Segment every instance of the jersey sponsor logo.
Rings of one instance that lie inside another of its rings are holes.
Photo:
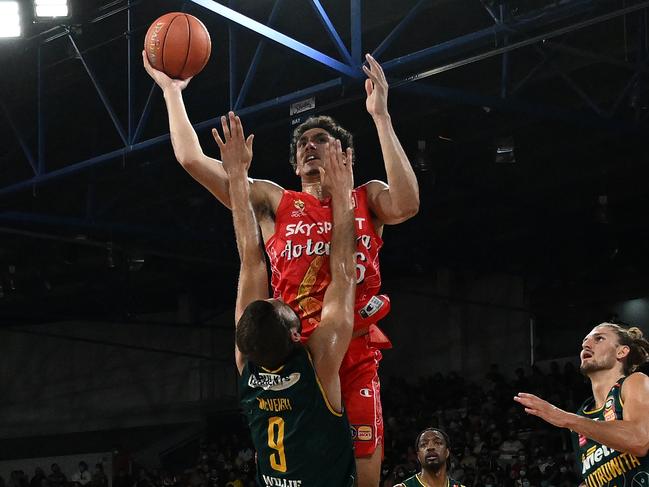
[[[610,485],[614,482],[612,485],[624,485],[626,480],[626,473],[635,468],[641,466],[641,464],[637,457],[628,453],[622,453],[600,466],[586,477],[586,485],[589,487],[602,487]]]
[[[316,235],[325,235],[330,233],[332,229],[332,224],[330,221],[318,222],[306,222],[300,219],[297,223],[286,224],[284,236],[287,237],[297,235],[309,237]],[[362,231],[367,229],[366,219],[362,217],[356,217],[355,219],[357,230]],[[364,245],[369,249],[369,244],[364,241]],[[364,234],[363,236],[369,239],[369,235]],[[303,210],[294,210],[297,211],[305,211]]]
[[[586,444],[588,440],[587,439],[584,435],[579,434],[578,437],[579,446],[583,448]]]
[[[372,390],[368,388],[364,388],[359,390],[359,392],[361,396],[368,398],[372,397]]]
[[[331,232],[332,226],[332,222],[317,222],[309,223],[301,220],[293,224],[286,225],[285,232],[286,237],[297,235],[303,235],[308,237],[314,235],[322,235]]]
[[[291,411],[292,407],[291,402],[289,398],[261,398],[257,397],[259,409],[266,411],[277,412],[287,411]]]
[[[261,474],[264,482],[264,487],[298,487],[302,486],[302,480],[295,480],[279,478]]]
[[[360,315],[364,318],[368,318],[372,316],[378,312],[383,307],[385,303],[381,299],[374,295],[368,302],[365,306],[358,311]]]
[[[362,426],[357,426],[357,439],[360,441],[371,441],[373,438],[373,429],[371,426],[367,425],[360,425]]]
[[[248,386],[252,388],[261,388],[265,390],[279,391],[287,389],[293,386],[300,380],[301,374],[296,372],[291,374],[288,376],[282,376],[278,374],[268,373],[258,373],[249,377]]]
[[[616,414],[614,408],[614,399],[613,397],[609,397],[606,401],[605,405],[604,418],[605,421],[612,421],[617,419]]]
[[[582,455],[582,474],[586,474],[588,470],[589,470],[599,462],[615,453],[615,450],[604,445],[594,445],[586,451],[586,453]]]

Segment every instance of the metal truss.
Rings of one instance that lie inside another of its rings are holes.
[[[520,16],[510,15],[502,4],[498,11],[484,3],[494,23],[490,27],[392,59],[382,59],[386,50],[398,40],[421,11],[434,0],[418,0],[408,13],[377,46],[362,46],[361,0],[349,0],[349,8],[351,29],[349,46],[345,45],[319,0],[309,0],[327,35],[337,50],[340,59],[335,59],[274,29],[273,25],[283,9],[283,0],[276,0],[266,24],[254,20],[229,7],[211,0],[186,0],[259,37],[258,45],[252,57],[243,82],[238,87],[233,68],[230,73],[230,107],[243,116],[275,108],[346,85],[360,85],[364,76],[361,69],[363,47],[379,59],[394,89],[405,89],[423,96],[444,99],[459,103],[493,107],[621,130],[635,130],[636,125],[613,118],[620,103],[628,94],[639,74],[648,68],[639,62],[631,79],[610,111],[604,110],[588,97],[566,73],[557,73],[594,111],[593,116],[510,97],[542,70],[554,65],[545,51],[541,51],[542,61],[512,87],[509,53],[526,46],[548,45],[550,39],[649,7],[649,0],[622,8],[609,7],[602,12],[605,2],[589,0],[564,0]],[[47,31],[51,37],[32,39],[38,43],[38,149],[35,157],[4,103],[0,105],[34,173],[33,177],[0,188],[0,198],[73,175],[85,170],[167,142],[170,137],[168,133],[141,141],[142,132],[147,122],[156,87],[152,86],[145,106],[136,124],[133,109],[133,70],[138,57],[133,56],[132,36],[133,26],[132,11],[137,2],[129,0],[128,5],[118,10],[127,10],[128,72],[128,120],[125,128],[102,90],[102,86],[75,41],[73,31],[64,26]],[[50,41],[62,36],[66,37],[85,70],[113,123],[123,145],[110,152],[96,155],[86,160],[71,163],[62,168],[48,171],[45,162],[43,102],[41,72],[41,53]],[[330,80],[251,105],[246,104],[247,96],[266,46],[269,42],[323,66],[335,75]],[[498,56],[502,56],[502,74],[500,96],[489,96],[466,90],[452,89],[419,82],[435,75]],[[235,34],[230,30],[230,60],[232,68],[236,67]],[[218,123],[219,118],[215,117],[195,124],[196,131],[202,131]],[[422,62],[435,67],[419,72],[413,72]],[[404,78],[395,78],[394,72],[412,72]],[[462,58],[464,53],[484,50],[479,54]],[[557,22],[570,24],[557,29],[550,29]],[[0,220],[11,219],[11,215],[0,213]],[[489,48],[494,39],[498,39],[499,47]],[[585,57],[598,55],[581,51]],[[513,36],[520,40],[509,43]],[[622,61],[610,60],[614,64]]]

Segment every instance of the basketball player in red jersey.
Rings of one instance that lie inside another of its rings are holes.
[[[358,241],[357,263],[358,285],[356,296],[357,315],[354,336],[340,370],[343,398],[353,430],[359,487],[375,487],[379,484],[383,433],[378,374],[378,363],[381,358],[380,348],[389,347],[389,341],[374,324],[389,310],[389,302],[385,296],[376,296],[380,285],[378,252],[382,244],[381,236],[384,224],[397,224],[415,215],[419,207],[419,190],[414,172],[393,128],[387,105],[388,85],[381,66],[368,53],[363,70],[369,78],[365,81],[366,107],[376,127],[387,175],[387,183],[372,180],[354,191]],[[319,170],[323,148],[328,140],[341,139],[343,151],[352,145],[351,135],[328,117],[317,117],[298,127],[294,133],[292,157],[295,173],[302,181],[302,192],[287,191],[271,181],[250,179],[250,196],[272,266],[272,283],[275,295],[291,305],[302,320],[304,338],[308,338],[309,334],[317,324],[324,290],[329,280],[326,263],[331,226],[331,213],[328,195],[322,192]],[[162,89],[168,112],[171,138],[176,158],[188,173],[229,208],[228,177],[220,162],[204,154],[185,110],[181,92],[190,80],[174,80],[151,67],[143,52],[144,68]],[[227,125],[227,117],[221,117],[222,125]],[[230,120],[234,120],[234,113],[229,113]]]

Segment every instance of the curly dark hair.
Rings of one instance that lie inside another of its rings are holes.
[[[319,116],[311,117],[294,129],[290,145],[290,162],[294,170],[297,165],[296,156],[298,139],[308,130],[315,128],[321,128],[328,132],[330,136],[340,140],[343,152],[349,147],[352,149],[352,163],[355,163],[355,157],[353,139],[352,134],[335,121],[332,117],[323,115]]]

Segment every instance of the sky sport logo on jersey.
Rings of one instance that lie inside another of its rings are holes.
[[[278,374],[266,373],[261,373],[250,375],[249,379],[248,386],[252,388],[261,388],[265,390],[279,391],[287,389],[293,386],[300,380],[301,374],[296,372],[291,374],[288,376],[282,376]]]

